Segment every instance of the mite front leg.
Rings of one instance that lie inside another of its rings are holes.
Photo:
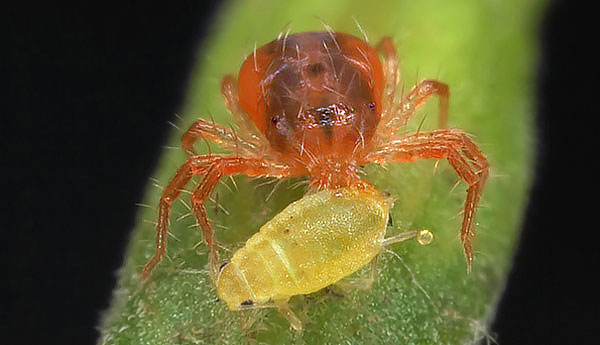
[[[211,268],[212,276],[217,277],[219,263],[218,258],[217,243],[214,236],[214,232],[206,215],[204,206],[204,202],[208,197],[223,175],[244,174],[251,177],[266,176],[280,178],[284,177],[288,175],[288,167],[257,159],[244,158],[232,156],[233,157],[219,157],[213,161],[204,178],[194,191],[191,197],[192,209],[202,230],[204,240],[209,248],[209,261]]]
[[[156,231],[156,246],[155,253],[145,266],[141,275],[141,281],[144,282],[147,280],[155,266],[161,261],[165,254],[167,243],[167,235],[171,205],[188,183],[194,174],[205,174],[205,169],[211,163],[211,158],[207,156],[191,157],[187,162],[180,167],[175,175],[164,190],[161,196],[158,211],[158,217]]]
[[[240,136],[246,141],[255,143],[264,147],[266,146],[267,142],[264,136],[252,121],[242,110],[239,104],[237,82],[234,77],[230,75],[226,75],[222,80],[221,87],[221,92],[227,107],[239,128],[240,130]]]
[[[393,115],[392,111],[397,87],[399,83],[398,58],[395,45],[391,37],[383,37],[376,47],[377,51],[381,53],[383,57],[383,67],[385,78],[385,84],[382,107],[383,111],[383,115],[382,122],[386,123]]]
[[[380,164],[388,162],[411,162],[426,158],[441,159],[447,159],[456,172],[468,186],[461,229],[461,236],[469,272],[472,268],[473,257],[472,243],[475,237],[474,224],[475,213],[489,172],[489,164],[485,157],[469,137],[463,132],[456,130],[436,130],[436,131],[420,133],[387,143],[366,157],[365,162],[376,162]]]
[[[185,153],[189,156],[196,156],[197,154],[194,149],[195,142],[199,139],[207,139],[223,147],[236,152],[236,154],[244,156],[253,156],[261,151],[258,144],[259,143],[243,140],[232,130],[224,127],[213,122],[210,122],[203,119],[197,119],[183,135],[181,139],[181,145]]]

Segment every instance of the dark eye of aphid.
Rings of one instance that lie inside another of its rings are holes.
[[[375,109],[375,104],[374,102],[370,102],[369,104],[368,102],[368,106],[371,111],[374,111]]]
[[[225,262],[219,267],[219,272],[221,272],[228,264],[229,263]]]
[[[274,125],[276,125],[278,121],[279,120],[275,117],[272,117],[271,119],[271,123]]]
[[[250,306],[254,304],[254,302],[253,301],[249,299],[249,300],[244,301],[240,304],[243,306]]]

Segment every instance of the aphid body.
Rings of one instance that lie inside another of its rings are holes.
[[[231,311],[285,302],[292,296],[300,294],[310,294],[339,281],[372,261],[385,245],[405,240],[414,236],[423,244],[427,244],[431,239],[431,234],[427,230],[405,233],[384,240],[390,210],[394,199],[373,189],[360,189],[344,188],[335,190],[325,190],[307,196],[291,204],[267,223],[253,236],[247,241],[244,247],[235,252],[230,262],[222,266],[216,282],[218,296],[226,302]],[[290,321],[295,328],[299,328],[299,323],[292,317]]]
[[[230,262],[222,268],[217,280],[218,295],[227,303],[230,309],[235,310],[244,307],[242,303],[263,304],[270,300],[282,300],[298,294],[310,294],[336,282],[367,264],[381,250],[392,199],[372,190],[347,189],[327,190],[306,196],[298,201],[291,204],[267,223],[253,236],[247,241],[244,247],[235,252]]]

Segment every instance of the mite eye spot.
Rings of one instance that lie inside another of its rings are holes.
[[[368,102],[368,106],[371,111],[374,111],[375,109],[375,104],[374,102],[370,102],[369,104]]]
[[[254,302],[253,301],[249,299],[249,300],[244,301],[239,305],[245,306],[249,306],[254,305]]]
[[[274,125],[276,125],[278,123],[278,119],[276,117],[272,117],[271,119],[271,123]]]

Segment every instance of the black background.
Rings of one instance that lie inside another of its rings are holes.
[[[196,48],[208,29],[218,1],[183,1],[152,5],[146,1],[134,1],[114,6],[102,3],[80,5],[32,4],[4,10],[8,46],[3,44],[2,83],[7,89],[2,94],[2,167],[9,174],[2,181],[1,253],[3,300],[0,310],[3,344],[93,344],[100,311],[106,309],[136,210],[169,128],[167,123],[179,109]],[[493,328],[502,344],[574,344],[597,343],[600,313],[597,297],[599,285],[594,279],[598,272],[595,215],[598,211],[596,155],[600,130],[597,124],[599,61],[592,51],[599,44],[593,11],[553,1],[540,25],[542,49],[538,80],[536,121],[539,135],[535,180],[516,261]]]

